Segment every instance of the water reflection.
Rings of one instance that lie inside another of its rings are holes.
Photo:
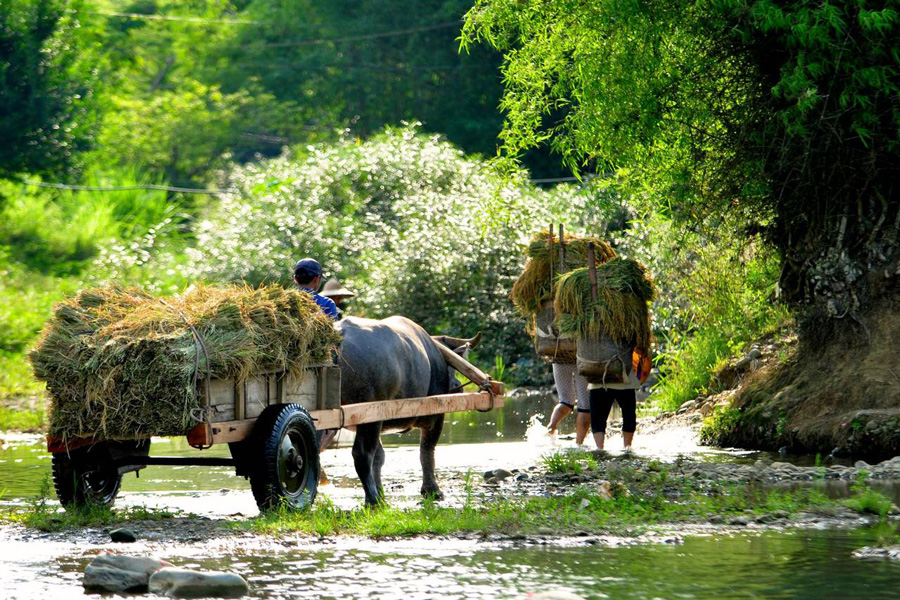
[[[183,552],[176,548],[164,549],[160,557],[179,565],[203,569],[235,571],[247,576],[253,597],[262,599],[337,598],[343,599],[522,598],[528,593],[555,589],[579,594],[589,599],[610,598],[729,598],[740,599],[781,598],[895,598],[900,576],[899,564],[851,559],[851,551],[874,542],[874,533],[870,530],[769,532],[688,538],[682,545],[547,547],[528,545],[510,548],[462,540],[416,540],[385,542],[342,539],[310,547],[198,554],[193,547]],[[12,589],[11,598],[32,598],[52,591],[54,598],[83,597],[77,578],[97,549],[88,549],[87,556],[73,550],[42,568],[30,570],[31,579]],[[14,571],[28,571],[17,557],[10,568]],[[33,596],[15,595],[26,587]]]
[[[482,413],[475,411],[448,414],[436,455],[438,481],[463,478],[468,471],[477,476],[490,469],[524,469],[537,463],[541,456],[559,447],[571,447],[574,418],[563,420],[557,440],[546,437],[543,427],[556,401],[556,395],[537,391],[519,391],[510,395],[502,409]],[[132,474],[125,476],[117,506],[137,505],[217,516],[257,514],[246,480],[235,476],[232,468],[151,466],[141,471],[139,478]],[[37,496],[50,471],[50,458],[40,437],[4,434],[4,444],[0,449],[0,503],[21,503],[22,499]],[[687,427],[654,431],[650,425],[646,431],[639,430],[635,438],[635,448],[639,455],[670,461],[682,455],[705,461],[751,463],[762,457],[802,464],[813,464],[817,457],[782,457],[774,453],[752,452],[735,449],[718,449],[700,446],[695,432]],[[418,431],[400,435],[384,435],[384,444],[387,450],[383,479],[392,503],[401,505],[418,503],[421,478],[418,451]],[[326,451],[320,459],[332,485],[319,488],[340,506],[355,507],[361,502],[362,495],[347,442],[340,447]],[[153,438],[150,451],[155,455],[196,456],[230,456],[224,445],[200,452],[189,447],[184,438]],[[615,453],[621,446],[621,438],[613,433],[606,447]],[[887,493],[900,499],[900,487],[893,482]],[[845,495],[841,490],[835,489],[835,495]]]

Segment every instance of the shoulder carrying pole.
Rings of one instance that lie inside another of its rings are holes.
[[[553,296],[554,262],[553,260],[554,246],[554,225],[551,221],[549,229],[548,248],[549,268],[549,288],[551,299]]]
[[[559,269],[560,273],[566,272],[565,261],[565,250],[564,231],[564,227],[561,222],[558,227],[558,235],[560,247],[559,252]]]

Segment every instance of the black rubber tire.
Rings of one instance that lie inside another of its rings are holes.
[[[54,485],[59,501],[66,509],[93,506],[108,507],[112,506],[120,489],[122,477],[112,462],[108,449],[102,443],[88,448],[82,448],[68,452],[53,453],[51,466]]]
[[[267,407],[257,420],[253,432],[253,457],[256,463],[250,471],[250,483],[256,502],[262,512],[283,507],[302,511],[312,505],[317,489],[320,467],[316,431],[312,418],[304,408],[294,403]]]

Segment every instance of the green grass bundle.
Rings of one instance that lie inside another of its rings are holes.
[[[646,350],[650,347],[651,329],[648,305],[655,293],[653,284],[643,265],[631,259],[616,258],[596,268],[598,296],[597,300],[593,301],[589,272],[586,267],[574,270],[562,276],[558,282],[555,298],[556,325],[560,333],[599,339],[601,333],[605,333],[617,343],[631,345]]]
[[[548,230],[543,230],[532,238],[527,251],[528,260],[522,273],[514,284],[510,295],[514,303],[523,316],[532,317],[537,313],[544,302],[551,299],[550,294],[550,244]],[[605,242],[593,236],[578,237],[566,234],[564,238],[565,244],[565,262],[560,269],[559,260],[560,239],[554,235],[552,260],[555,273],[565,273],[587,265],[588,245],[593,241],[595,248],[595,264],[600,265],[616,257],[615,251]]]
[[[340,341],[331,321],[305,292],[270,285],[256,289],[244,286],[219,287],[201,286],[172,299],[159,299],[133,288],[110,287],[85,290],[72,299],[59,304],[30,357],[37,379],[45,381],[51,397],[50,434],[57,437],[88,436],[182,435],[195,423],[190,412],[201,403],[195,389],[208,373],[211,378],[242,380],[255,373],[277,371],[298,373],[310,364],[330,360],[331,351]],[[195,330],[203,344],[196,341]]]

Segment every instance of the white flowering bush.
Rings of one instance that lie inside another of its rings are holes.
[[[336,277],[358,294],[348,312],[378,318],[400,313],[417,321],[431,332],[469,337],[482,330],[486,340],[478,355],[492,364],[498,354],[509,367],[506,374],[524,379],[550,373],[548,368],[538,365],[521,321],[507,296],[524,263],[523,245],[536,230],[560,222],[573,226],[583,223],[590,206],[597,207],[595,193],[576,186],[560,186],[549,192],[526,183],[523,175],[500,177],[481,159],[469,157],[437,136],[421,134],[414,126],[386,130],[366,142],[348,141],[335,145],[311,147],[272,160],[236,167],[222,178],[221,187],[229,190],[196,226],[196,243],[186,250],[185,268],[192,280],[290,283],[292,265],[301,257],[311,256],[323,263],[327,277]]]

